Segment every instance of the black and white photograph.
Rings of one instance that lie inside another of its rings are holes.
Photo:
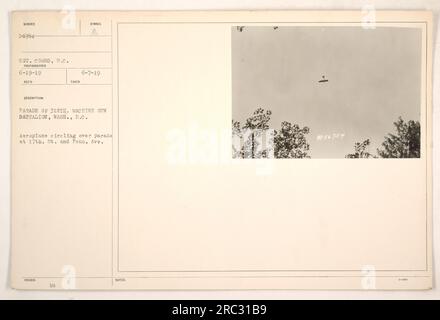
[[[280,304],[275,300],[402,299],[439,299],[440,259],[438,217],[439,173],[434,164],[438,162],[440,99],[432,99],[439,89],[440,33],[440,0],[417,0],[404,6],[380,0],[361,3],[351,0],[295,4],[290,0],[270,4],[254,3],[174,5],[98,6],[79,0],[72,6],[59,2],[58,7],[43,7],[21,0],[19,5],[3,5],[3,60],[4,67],[2,115],[4,132],[0,137],[4,164],[0,192],[0,300],[144,299],[158,301],[159,318],[238,318],[276,319],[299,310],[294,306]],[[154,305],[143,307],[150,319]]]
[[[422,31],[417,28],[346,26],[270,26],[232,26],[232,145],[233,158],[420,158],[421,74],[422,59],[421,54]]]

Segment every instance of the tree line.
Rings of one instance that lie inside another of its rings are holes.
[[[310,132],[310,128],[306,126],[302,127],[287,121],[282,121],[279,129],[270,129],[269,122],[271,118],[272,112],[261,108],[257,108],[250,117],[242,123],[238,121],[232,120],[232,146],[233,158],[253,159],[264,158],[309,158],[310,145],[307,141],[307,136]],[[353,153],[345,154],[345,158],[420,158],[420,122],[411,120],[405,122],[400,116],[397,121],[393,122],[395,129],[395,133],[389,133],[385,136],[380,148],[376,148],[376,154],[370,153],[370,139],[355,143]]]

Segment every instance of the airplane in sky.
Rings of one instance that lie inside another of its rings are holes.
[[[322,75],[322,79],[317,82],[322,83],[328,82],[328,78],[327,80],[324,75]]]

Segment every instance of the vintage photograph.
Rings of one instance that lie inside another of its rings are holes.
[[[232,26],[232,158],[420,158],[421,72],[422,59],[421,54],[422,34],[421,29],[408,27],[386,27],[366,28],[359,26]]]

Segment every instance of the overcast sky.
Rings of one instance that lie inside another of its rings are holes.
[[[376,153],[376,148],[381,144],[386,133],[393,131],[393,123],[400,115],[405,120],[420,120],[421,33],[421,29],[384,27],[373,29],[364,29],[360,27],[280,27],[275,30],[271,27],[245,27],[241,33],[233,26],[232,33],[232,63],[233,119],[243,121],[258,107],[272,110],[271,128],[279,128],[282,121],[287,121],[310,127],[311,132],[308,136],[311,158],[341,158],[354,151],[354,143],[368,138],[373,142],[369,152]],[[344,133],[344,137],[331,140],[318,140],[318,136],[336,134]],[[329,80],[325,83],[318,83],[323,74]]]

